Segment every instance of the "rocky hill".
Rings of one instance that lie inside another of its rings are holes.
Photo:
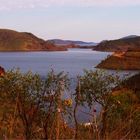
[[[129,37],[125,37],[120,39],[115,40],[111,40],[103,41],[97,45],[94,49],[94,50],[101,51],[107,51],[111,52],[118,51],[128,51],[126,50],[140,51],[140,36],[127,36]]]
[[[19,32],[7,29],[0,29],[0,51],[61,51],[59,50],[64,51],[68,49],[62,47],[58,47],[54,45],[54,44],[44,40],[37,37],[31,33],[23,32]]]
[[[140,70],[140,52],[128,51],[124,52],[115,52],[113,55],[109,56],[99,64],[95,67],[100,68],[106,69],[119,70]]]

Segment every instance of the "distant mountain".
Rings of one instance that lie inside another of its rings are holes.
[[[50,40],[48,40],[54,43],[56,45],[61,46],[65,46],[73,44],[73,45],[80,46],[96,46],[97,44],[98,43],[90,42],[76,41],[68,40],[54,39]]]
[[[44,40],[37,37],[31,33],[23,32],[19,32],[7,29],[0,29],[0,51],[52,51],[67,50],[66,48],[62,48],[61,46],[61,48],[56,46],[52,43],[50,43],[46,41],[44,41]]]
[[[100,43],[94,48],[94,50],[101,51],[108,51],[112,52],[117,51],[125,51],[129,50],[136,51],[140,51],[140,36],[137,36],[133,35],[131,36],[123,37],[123,38],[115,40],[107,40]]]

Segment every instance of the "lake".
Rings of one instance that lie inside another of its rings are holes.
[[[53,69],[57,72],[63,71],[68,72],[71,77],[75,77],[77,75],[82,75],[84,69],[94,69],[95,66],[102,60],[106,58],[110,53],[101,52],[93,51],[90,49],[69,49],[69,51],[57,52],[0,52],[0,65],[6,69],[7,70],[14,68],[19,68],[22,70],[20,71],[26,72],[30,70],[41,75],[41,76],[45,76],[51,69]]]

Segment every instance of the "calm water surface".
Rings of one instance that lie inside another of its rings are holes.
[[[51,69],[53,69],[57,72],[64,71],[69,73],[71,75],[70,76],[74,77],[79,74],[79,75],[83,74],[83,70],[86,69],[94,69],[95,66],[102,60],[107,57],[108,53],[93,51],[90,49],[69,49],[69,51],[63,52],[3,52],[0,53],[0,65],[4,67],[6,69],[19,68],[24,72],[30,70],[43,76],[47,74]]]

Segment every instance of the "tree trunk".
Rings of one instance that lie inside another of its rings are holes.
[[[61,94],[58,96],[57,103],[58,103],[56,115],[56,140],[59,140],[60,132],[60,124],[61,116],[60,118],[61,108]],[[61,91],[59,92],[61,93]]]
[[[78,123],[76,115],[78,107],[78,103],[80,98],[79,99],[80,93],[81,88],[80,90],[81,86],[80,83],[80,79],[78,79],[78,87],[76,88],[76,92],[77,96],[76,94],[77,98],[76,96],[77,99],[75,101],[74,114],[75,128],[75,139],[78,139]]]
[[[107,107],[105,106],[102,113],[102,124],[101,135],[102,139],[106,139],[106,135],[107,123]]]
[[[78,137],[78,123],[76,115],[78,105],[79,104],[75,103],[74,111],[74,115],[75,127],[75,139],[79,138]]]
[[[28,125],[25,129],[25,140],[30,140],[31,138],[31,131]]]
[[[49,139],[48,134],[48,129],[46,124],[44,127],[44,139],[47,140]]]

